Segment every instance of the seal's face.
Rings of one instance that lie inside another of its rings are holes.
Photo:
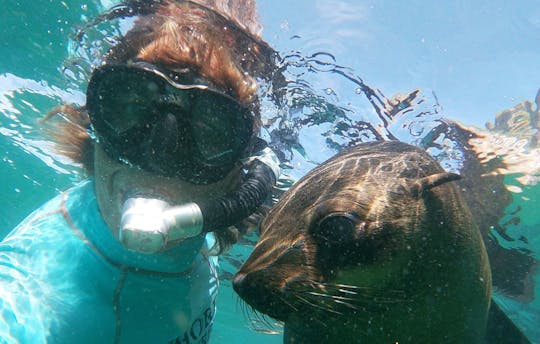
[[[286,323],[286,329],[296,328],[304,337],[310,334],[301,331],[315,325],[320,336],[322,321],[327,329],[327,340],[332,339],[332,324],[337,324],[338,338],[345,338],[348,330],[352,338],[365,332],[375,333],[390,323],[405,335],[414,327],[430,327],[425,317],[431,317],[433,327],[442,313],[449,322],[478,317],[483,323],[489,300],[489,269],[483,245],[475,227],[454,186],[446,182],[456,179],[456,175],[445,173],[439,165],[423,151],[399,142],[387,142],[361,145],[341,154],[315,169],[289,190],[272,210],[261,226],[261,237],[253,252],[235,277],[234,288],[243,299],[256,309]],[[370,337],[397,340],[385,330],[385,335]]]

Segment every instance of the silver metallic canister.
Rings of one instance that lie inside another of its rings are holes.
[[[122,211],[121,223],[119,233],[119,239],[126,248],[139,252],[149,254],[156,253],[165,249],[168,243],[173,241],[180,240],[196,236],[202,232],[203,226],[203,219],[201,211],[198,205],[194,203],[190,203],[178,206],[171,207],[168,203],[162,200],[149,198],[136,197],[127,199],[124,203]]]

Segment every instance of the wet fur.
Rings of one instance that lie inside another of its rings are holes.
[[[342,153],[312,171],[287,192],[262,223],[260,241],[233,281],[235,289],[244,300],[257,310],[285,322],[285,343],[331,342],[356,343],[482,342],[490,301],[491,284],[489,265],[481,237],[457,188],[448,180],[428,186],[430,176],[445,174],[439,164],[420,149],[398,142],[379,142],[360,145]],[[321,220],[336,215],[353,219],[356,227],[345,239],[340,231],[320,236]]]

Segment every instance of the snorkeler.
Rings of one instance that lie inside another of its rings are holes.
[[[82,164],[91,177],[36,210],[9,234],[0,245],[0,337],[3,343],[207,343],[213,323],[218,282],[214,255],[237,241],[238,231],[233,226],[248,218],[266,199],[279,174],[278,159],[256,135],[260,125],[255,79],[269,67],[273,52],[259,37],[254,1],[150,1],[132,0],[117,6],[98,20],[138,15],[132,27],[106,55],[102,64],[94,70],[89,81],[85,107],[61,106],[50,115],[61,114],[67,120],[58,124],[54,134],[59,152]]]

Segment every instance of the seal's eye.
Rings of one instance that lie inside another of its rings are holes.
[[[360,222],[358,217],[354,214],[348,213],[336,213],[328,215],[321,219],[318,223],[312,230],[313,238],[319,243],[324,243],[325,246],[331,246],[347,244],[355,240],[356,232],[356,228]]]

